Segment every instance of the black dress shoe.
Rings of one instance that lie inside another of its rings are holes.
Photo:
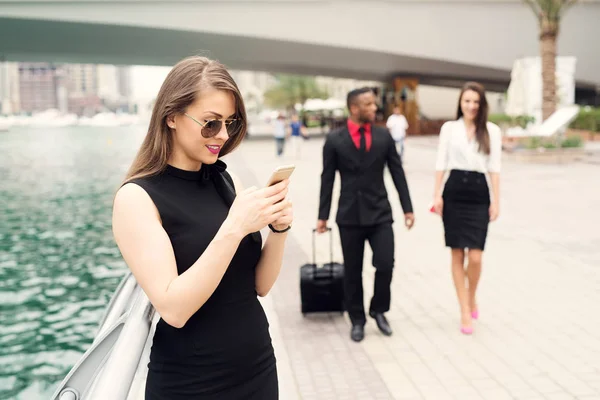
[[[364,338],[364,326],[360,325],[353,325],[352,327],[350,336],[353,341],[358,342],[362,341]]]
[[[391,336],[393,332],[386,318],[383,313],[379,313],[369,312],[370,316],[374,318],[379,329],[383,334],[387,336]]]

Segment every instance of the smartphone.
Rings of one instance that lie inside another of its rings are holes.
[[[271,186],[288,178],[291,176],[296,166],[292,164],[290,165],[286,165],[277,167],[273,172],[268,181],[266,187]]]

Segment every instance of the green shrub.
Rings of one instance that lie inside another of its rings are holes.
[[[509,124],[512,122],[512,118],[509,116],[505,114],[490,114],[488,117],[488,121],[489,121],[496,124],[509,123]]]
[[[547,149],[568,148],[578,148],[583,146],[584,144],[583,140],[579,137],[573,137],[567,138],[563,140],[559,144],[556,137],[545,138],[537,137],[531,137],[526,140],[524,144],[525,148],[530,149],[535,149],[542,148]]]
[[[526,115],[523,115],[514,117],[504,114],[491,114],[487,117],[489,121],[499,125],[502,124],[507,124],[511,126],[519,126],[526,129],[527,124],[534,121],[534,117]]]
[[[587,130],[596,132],[600,132],[600,108],[590,108],[586,107],[581,109],[575,120],[570,124],[570,128],[576,129]]]
[[[523,128],[524,128],[530,123],[534,122],[535,120],[534,116],[522,115],[514,118],[515,123],[519,126]]]
[[[536,149],[542,147],[542,145],[543,143],[541,138],[537,137],[532,137],[525,140],[525,147],[528,149]]]
[[[562,148],[578,148],[583,146],[583,140],[578,136],[575,136],[564,139],[562,142],[561,145]]]
[[[600,107],[593,108],[591,107],[582,107],[575,120],[568,126],[573,129],[589,130],[595,132],[600,132]],[[503,114],[490,114],[488,118],[489,121],[497,124],[507,124],[511,126],[518,126],[525,128],[529,123],[534,122],[534,118],[532,116],[524,115],[513,117]]]

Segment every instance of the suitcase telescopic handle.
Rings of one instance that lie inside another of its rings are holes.
[[[312,233],[312,245],[313,265],[316,270],[317,263],[316,262],[316,235],[317,229],[313,228]],[[330,249],[330,262],[333,267],[333,239],[332,228],[328,227],[326,229],[329,235]]]

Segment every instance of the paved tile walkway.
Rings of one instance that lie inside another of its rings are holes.
[[[365,340],[359,344],[350,341],[348,317],[332,314],[301,317],[299,300],[299,266],[310,259],[311,231],[316,221],[321,160],[322,138],[304,141],[302,159],[275,159],[274,144],[267,141],[248,141],[226,161],[246,186],[264,184],[274,166],[293,161],[297,167],[290,190],[295,209],[295,223],[290,235],[282,273],[272,292],[263,302],[269,316],[278,360],[282,400],[310,399],[486,399],[600,399],[600,210],[600,167],[594,164],[536,165],[505,162],[502,178],[501,218],[490,226],[479,299],[481,317],[471,337],[460,335],[458,308],[451,280],[448,250],[444,247],[441,220],[427,211],[432,192],[435,150],[428,139],[409,139],[407,144],[406,169],[417,220],[415,228],[408,233],[400,222],[395,224],[397,261],[392,291],[392,308],[388,316],[394,330],[393,337],[382,337],[372,320],[367,323]],[[364,266],[365,304],[369,302],[373,283],[371,255],[367,249]],[[388,175],[386,182],[396,217],[401,215],[398,198]],[[318,239],[318,260],[326,260],[328,254],[326,237]],[[339,239],[335,230],[335,260],[342,261]],[[337,204],[338,178],[334,200]]]

